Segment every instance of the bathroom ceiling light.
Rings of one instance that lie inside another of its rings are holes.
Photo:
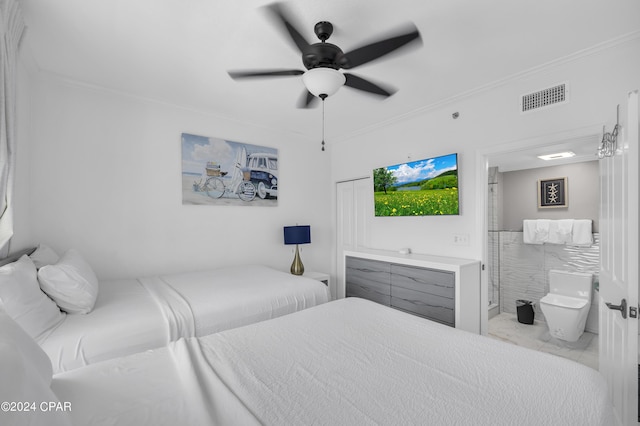
[[[575,153],[570,151],[565,151],[567,152],[562,152],[558,153],[543,155],[538,156],[538,159],[539,158],[546,161],[551,160],[553,160],[565,158],[569,158],[575,156]]]

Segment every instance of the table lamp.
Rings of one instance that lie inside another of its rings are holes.
[[[299,253],[298,244],[306,244],[310,243],[310,225],[304,225],[300,226],[284,226],[284,245],[290,245],[295,244],[296,246],[294,259],[290,270],[291,274],[298,275],[302,275],[304,272],[304,268]]]

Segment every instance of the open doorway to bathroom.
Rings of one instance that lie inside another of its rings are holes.
[[[488,168],[486,211],[487,223],[486,271],[488,312],[488,336],[497,339],[571,359],[598,370],[598,293],[594,290],[584,332],[576,342],[568,342],[552,337],[538,301],[549,292],[549,269],[591,273],[595,285],[599,269],[599,167],[595,151],[599,141],[598,135],[583,135],[555,141],[541,141],[524,149],[493,153],[487,156]],[[578,246],[562,244],[526,244],[523,237],[523,223],[524,219],[590,219],[592,223],[593,244]],[[562,178],[567,182],[566,201],[562,207],[550,208],[541,207],[538,192],[539,181]],[[518,321],[517,301],[531,302],[534,313],[534,323],[530,324]],[[573,156],[548,162],[537,157],[546,154],[557,154],[561,152],[572,152]]]

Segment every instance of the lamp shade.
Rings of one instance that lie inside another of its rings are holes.
[[[321,97],[321,95],[331,96],[342,86],[345,84],[346,79],[343,73],[333,68],[321,67],[310,69],[303,74],[302,79],[308,91],[317,97]]]
[[[310,243],[310,225],[304,225],[302,226],[288,226],[284,227],[284,245],[301,244],[306,244]]]

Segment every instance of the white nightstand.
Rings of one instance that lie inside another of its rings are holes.
[[[329,287],[330,283],[330,275],[325,273],[312,271],[305,271],[303,275],[303,276],[323,282],[323,283]]]

